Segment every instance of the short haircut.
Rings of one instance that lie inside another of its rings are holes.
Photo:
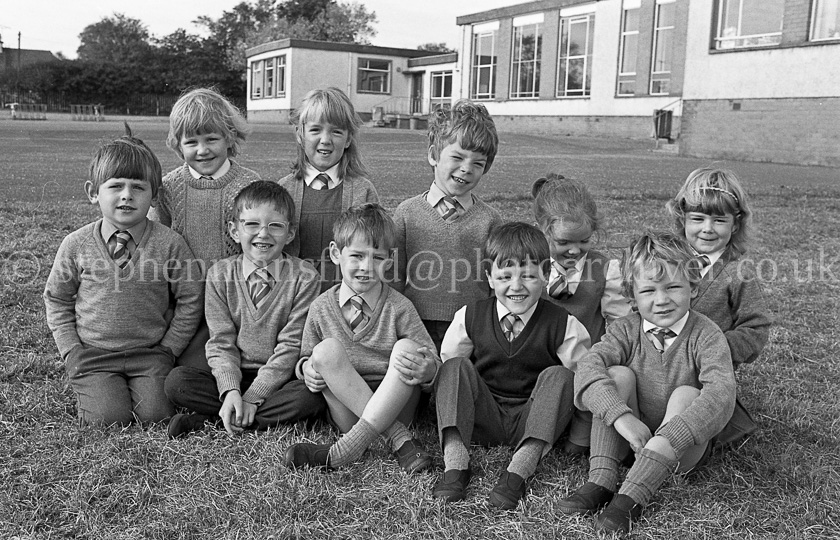
[[[509,222],[493,228],[489,234],[485,243],[483,256],[486,271],[490,270],[494,261],[500,268],[515,265],[521,266],[529,261],[540,265],[544,279],[548,277],[551,266],[549,246],[544,234],[534,226],[523,222]]]
[[[348,132],[349,146],[345,149],[338,165],[341,178],[349,177],[364,177],[368,174],[360,155],[358,137],[362,122],[351,101],[343,91],[334,87],[329,87],[322,89],[313,89],[305,95],[298,109],[293,114],[291,119],[295,127],[298,138],[298,155],[293,167],[293,172],[299,180],[303,179],[307,159],[304,148],[301,142],[304,135],[304,127],[306,122],[326,122]]]
[[[123,178],[148,181],[151,187],[153,198],[157,196],[162,182],[162,170],[160,162],[151,149],[140,139],[133,136],[128,123],[124,123],[125,129],[125,135],[99,147],[91,161],[89,169],[89,179],[96,192],[103,183],[112,178]]]
[[[245,142],[247,135],[251,132],[247,122],[237,107],[232,104],[229,100],[212,88],[197,88],[184,92],[173,107],[169,117],[170,127],[166,142],[168,147],[174,151],[180,158],[184,158],[180,145],[181,137],[213,133],[217,133],[223,136],[228,146],[228,157],[236,156],[241,150],[241,144]]]
[[[430,148],[435,159],[439,159],[441,153],[446,146],[457,143],[465,150],[477,152],[486,156],[487,161],[484,170],[484,174],[489,171],[497,153],[499,143],[494,121],[484,105],[474,103],[468,100],[463,99],[456,102],[451,109],[437,108],[430,115],[428,121],[428,132]]]
[[[654,279],[659,280],[665,277],[669,266],[674,266],[690,284],[694,290],[701,279],[700,270],[700,263],[692,253],[690,245],[684,237],[670,232],[658,231],[647,231],[634,241],[624,254],[622,262],[622,292],[629,300],[634,298],[633,289],[637,272],[641,269],[653,269],[655,273]]]
[[[730,239],[730,246],[741,255],[748,250],[752,224],[752,214],[747,199],[746,193],[735,173],[730,170],[711,167],[698,168],[690,173],[674,199],[667,202],[666,207],[673,217],[675,230],[680,234],[685,235],[685,215],[690,212],[698,212],[710,215],[722,215],[729,214],[733,216],[735,226]]]
[[[397,228],[391,216],[378,203],[366,203],[361,205],[351,207],[342,213],[334,224],[333,229],[334,241],[339,250],[350,244],[358,236],[368,242],[376,249],[383,249],[389,252],[396,246]]]
[[[580,224],[589,226],[594,233],[601,229],[601,218],[598,213],[596,203],[583,182],[554,173],[549,174],[535,181],[532,188],[534,218],[539,226],[546,234],[555,222]]]
[[[241,190],[234,199],[234,215],[238,218],[243,210],[264,204],[271,204],[275,210],[285,215],[293,228],[295,225],[295,204],[293,199],[287,190],[275,182],[260,180],[251,183]]]

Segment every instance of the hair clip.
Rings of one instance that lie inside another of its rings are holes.
[[[737,203],[739,202],[738,198],[735,194],[730,191],[718,187],[708,186],[704,186],[699,188],[701,190],[710,190],[719,191],[727,194],[731,196],[736,202]]]

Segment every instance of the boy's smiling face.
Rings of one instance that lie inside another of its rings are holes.
[[[335,242],[330,243],[330,255],[332,262],[340,267],[343,282],[359,295],[374,289],[384,279],[385,273],[393,263],[389,251],[381,247],[376,248],[361,235],[356,234],[347,245],[340,250]]]
[[[153,199],[151,184],[146,180],[142,180],[123,178],[110,178],[104,182],[96,189],[91,181],[85,182],[85,190],[91,203],[97,203],[102,213],[103,218],[119,230],[126,230],[139,224],[145,220]]]
[[[223,135],[215,132],[210,133],[181,135],[179,146],[187,164],[202,175],[211,176],[219,170],[228,158],[229,144]]]
[[[283,249],[295,237],[295,231],[284,212],[277,210],[273,204],[265,203],[248,208],[242,208],[236,220],[229,223],[229,232],[233,240],[241,245],[244,256],[258,267],[264,267],[272,261],[281,257]]]
[[[487,275],[489,283],[498,301],[502,303],[509,311],[517,315],[521,315],[530,309],[539,299],[546,286],[546,278],[540,265],[528,259],[527,262],[517,264],[518,260],[508,266],[499,266],[499,261],[494,261]]]
[[[429,148],[428,161],[434,169],[434,182],[445,194],[456,197],[468,193],[477,186],[484,173],[488,158],[483,154],[462,148],[457,141],[444,147],[437,158],[434,157],[434,147]]]
[[[697,294],[692,288],[687,275],[673,264],[666,264],[664,273],[658,280],[656,268],[648,266],[634,268],[634,276],[633,291],[634,301],[642,318],[655,325],[662,328],[669,328],[683,317],[689,311],[691,299]]]

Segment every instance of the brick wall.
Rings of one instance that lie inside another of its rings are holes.
[[[680,154],[689,156],[810,165],[840,166],[840,97],[823,98],[757,99],[729,100],[684,100],[680,137]]]

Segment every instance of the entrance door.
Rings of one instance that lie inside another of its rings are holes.
[[[414,73],[412,76],[410,113],[413,114],[417,113],[418,114],[422,113],[423,95],[423,81],[424,73]]]

